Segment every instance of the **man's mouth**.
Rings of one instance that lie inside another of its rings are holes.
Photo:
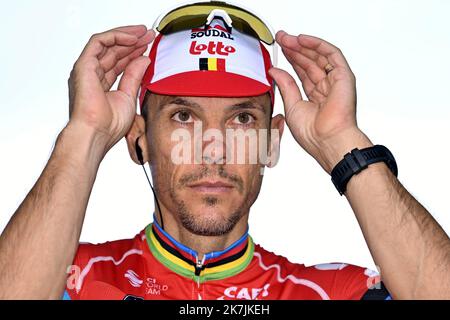
[[[234,187],[233,185],[223,181],[215,180],[209,180],[205,181],[200,181],[187,185],[193,190],[197,192],[208,193],[224,193],[232,191]]]

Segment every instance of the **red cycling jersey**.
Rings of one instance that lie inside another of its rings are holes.
[[[131,239],[114,241],[101,244],[80,244],[73,264],[70,269],[64,299],[246,299],[250,300],[271,299],[360,299],[381,285],[378,274],[367,269],[352,265],[341,263],[324,264],[306,267],[302,264],[295,264],[280,256],[274,254],[253,243],[252,239],[247,233],[225,250],[204,255],[203,260],[199,261],[195,251],[176,241],[155,222]],[[389,298],[387,293],[381,298]]]

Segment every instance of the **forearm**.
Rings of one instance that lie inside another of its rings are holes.
[[[351,178],[347,185],[347,190],[345,194],[355,214],[372,255],[376,264],[380,269],[381,276],[394,298],[450,298],[450,240],[444,231],[425,208],[416,200],[407,191],[384,163],[376,163]],[[372,142],[360,130],[351,130],[342,136],[338,137],[324,145],[323,150],[327,160],[329,171],[341,160],[345,154],[355,148],[363,148],[373,146]]]
[[[367,169],[352,178],[348,183],[346,196],[355,213],[375,262],[379,267],[382,278],[395,298],[415,299],[436,298],[450,298],[450,240],[444,231],[425,208],[409,194],[384,163],[372,165]]]
[[[0,298],[27,298],[36,299],[61,298],[67,276],[66,272],[67,268],[71,263],[76,252],[86,209],[88,201],[100,162],[103,156],[103,150],[96,136],[78,127],[68,126],[59,135],[50,159],[38,180],[14,214],[0,238]]]
[[[385,164],[377,162],[351,178],[347,186],[346,196],[359,222],[375,262],[380,268],[382,278],[394,298],[450,298],[450,240],[443,230],[426,210],[413,198],[390,172]],[[372,146],[372,142],[357,128],[356,113],[356,79],[340,49],[322,39],[306,35],[292,36],[284,32],[279,32],[275,37],[288,61],[293,67],[302,82],[307,101],[303,97],[293,77],[283,70],[272,68],[269,73],[278,85],[283,99],[287,124],[297,142],[329,173],[346,154],[355,148],[363,148]]]

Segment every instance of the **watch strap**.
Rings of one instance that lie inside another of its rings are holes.
[[[332,181],[335,186],[341,195],[345,193],[347,184],[353,175],[357,174],[368,167],[370,165],[379,162],[385,162],[395,176],[398,176],[398,170],[396,162],[392,154],[385,146],[380,145],[376,145],[371,147],[360,149],[355,148],[351,152],[347,153],[344,157],[333,169],[331,173]]]

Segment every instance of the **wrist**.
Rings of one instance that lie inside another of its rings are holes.
[[[356,193],[360,193],[366,189],[371,189],[373,185],[379,184],[384,185],[388,181],[392,181],[392,178],[396,179],[392,172],[387,165],[383,162],[379,162],[377,163],[371,164],[368,168],[362,171],[358,175],[354,175],[349,181],[347,185],[347,190],[345,194],[348,197]]]
[[[322,165],[328,174],[330,174],[333,168],[343,159],[345,154],[346,154],[355,148],[361,149],[373,146],[373,144],[370,140],[362,131],[357,128],[351,128],[340,133],[322,142],[321,145],[320,150],[323,163]]]
[[[78,168],[76,169],[84,168],[97,169],[106,154],[107,148],[107,138],[104,134],[99,133],[92,128],[82,123],[74,123],[69,121],[69,122],[59,135],[57,141],[57,147],[55,147],[55,151],[58,155],[63,156],[66,160]]]

